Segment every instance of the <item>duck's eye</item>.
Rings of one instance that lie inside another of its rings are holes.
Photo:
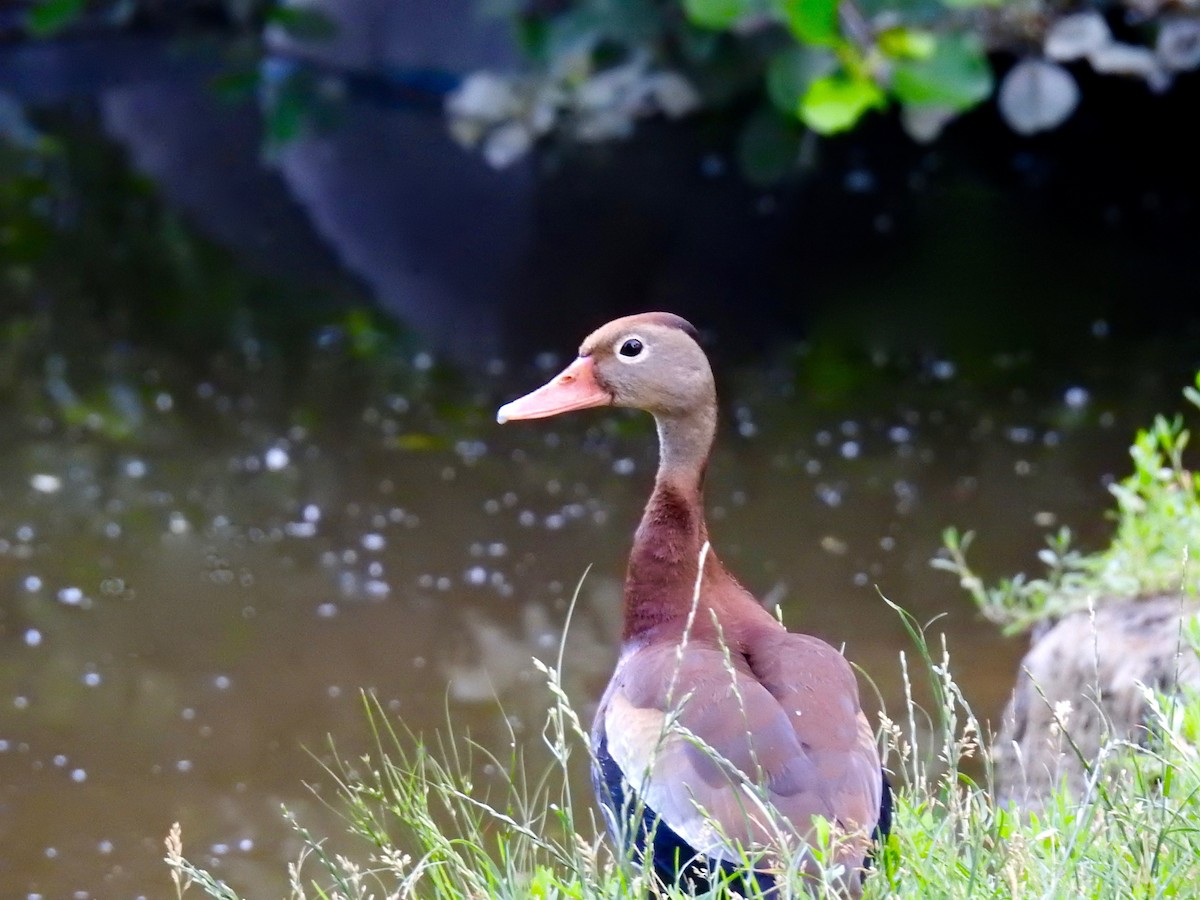
[[[642,341],[637,338],[629,338],[622,343],[618,351],[621,356],[632,358],[640,355],[644,349]]]

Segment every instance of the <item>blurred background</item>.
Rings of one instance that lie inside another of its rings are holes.
[[[499,429],[493,410],[558,371],[587,332],[617,314],[667,308],[699,325],[718,371],[722,425],[707,492],[714,539],[728,565],[793,626],[844,645],[888,706],[902,702],[898,660],[907,638],[881,593],[944,632],[969,702],[994,722],[1025,646],[981,620],[953,577],[929,568],[947,525],[979,532],[971,560],[988,578],[1035,571],[1046,534],[1068,525],[1085,549],[1107,539],[1108,483],[1128,472],[1127,445],[1156,412],[1174,413],[1200,364],[1196,111],[1200,33],[1187,5],[1113,4],[1081,19],[1044,6],[633,0],[331,0],[300,5],[247,0],[48,0],[0,7],[0,894],[10,898],[136,898],[168,895],[162,838],[179,819],[187,853],[250,897],[281,894],[297,844],[281,806],[317,835],[343,830],[319,761],[369,748],[363,689],[417,734],[448,727],[494,747],[540,742],[548,695],[530,657],[554,658],[570,598],[583,578],[565,652],[565,685],[586,718],[613,664],[623,561],[657,461],[651,422],[613,410]]]

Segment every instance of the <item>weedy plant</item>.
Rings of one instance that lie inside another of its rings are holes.
[[[1107,549],[1087,555],[1071,547],[1071,531],[1065,527],[1049,537],[1038,558],[1048,567],[1044,577],[1027,578],[1023,573],[989,588],[968,564],[965,556],[974,535],[949,529],[944,534],[946,556],[933,560],[933,565],[956,574],[985,617],[1010,634],[1027,631],[1109,597],[1128,597],[1178,591],[1194,597],[1200,590],[1200,570],[1187,564],[1189,548],[1200,549],[1200,475],[1185,467],[1182,457],[1190,436],[1180,415],[1170,419],[1158,415],[1150,428],[1139,431],[1130,450],[1134,473],[1109,487],[1116,500],[1114,537]],[[1200,374],[1196,375],[1196,387],[1184,388],[1185,398],[1200,410]]]
[[[1089,775],[1081,795],[1058,790],[1033,811],[997,804],[985,730],[953,677],[947,642],[886,598],[912,639],[914,651],[900,654],[906,701],[899,717],[881,713],[879,733],[884,759],[896,785],[892,834],[874,856],[864,898],[1043,898],[1047,899],[1194,898],[1200,881],[1200,695],[1185,689],[1165,695],[1146,687],[1146,743],[1112,739],[1102,745],[1097,759],[1080,759]],[[305,847],[288,872],[291,900],[367,900],[371,898],[572,898],[576,900],[689,896],[675,888],[663,888],[602,839],[593,798],[572,793],[591,752],[586,730],[563,689],[561,644],[557,662],[539,665],[547,680],[549,708],[543,735],[550,762],[532,764],[513,735],[505,758],[472,741],[446,735],[428,745],[396,726],[372,696],[363,698],[376,743],[371,755],[330,765],[348,830],[363,848],[355,858],[328,852],[325,841],[291,820]],[[1141,590],[1196,586],[1186,565],[1187,549],[1200,528],[1195,480],[1180,461],[1187,437],[1180,422],[1160,419],[1134,445],[1135,474],[1113,489],[1118,499],[1116,536],[1110,549],[1087,557],[1068,550],[1065,538],[1054,546],[1050,577],[1038,582],[1015,579],[989,592],[969,571],[962,556],[967,541],[953,539],[945,566],[958,573],[988,616],[1013,630],[1087,602],[1086,597],[1134,584]],[[807,851],[793,841],[795,860],[781,860],[784,870],[809,873],[781,883],[771,900],[839,896],[840,872],[822,865],[838,837],[829,823],[817,823],[817,847]],[[187,860],[178,825],[167,838],[167,861],[179,898],[194,888],[218,900],[240,900],[234,889]],[[1181,651],[1200,654],[1200,622],[1191,621],[1180,634]],[[1069,714],[1056,709],[1057,735],[1069,752],[1080,753],[1071,736]],[[503,774],[498,787],[474,783],[481,761]],[[932,700],[927,711],[914,698],[925,680]],[[1188,399],[1200,406],[1200,393],[1189,388]]]

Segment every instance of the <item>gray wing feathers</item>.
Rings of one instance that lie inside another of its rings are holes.
[[[787,640],[805,637],[782,633],[752,653],[727,655],[718,647],[693,644],[679,658],[673,646],[646,647],[621,662],[603,705],[609,750],[633,787],[668,826],[699,851],[715,858],[738,861],[740,851],[777,845],[780,830],[804,840],[816,815],[839,823],[847,830],[869,830],[875,823],[881,791],[878,759],[869,727],[858,708],[853,672],[838,653],[815,639],[790,647]],[[803,648],[804,671],[789,671],[786,657]],[[785,821],[767,811],[769,806],[783,814]]]

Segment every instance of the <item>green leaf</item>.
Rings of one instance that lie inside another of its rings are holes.
[[[337,33],[337,25],[331,18],[317,9],[275,5],[267,14],[266,18],[268,22],[283,29],[292,37],[298,40],[313,41],[323,41],[332,39]]]
[[[775,0],[777,8],[784,18],[791,32],[802,42],[815,45],[834,46],[842,41],[838,27],[838,0]]]
[[[773,56],[769,63],[766,75],[768,97],[776,108],[790,116],[797,116],[801,101],[814,81],[835,71],[838,65],[836,57],[830,50],[794,45]]]
[[[750,183],[764,187],[776,184],[792,171],[799,155],[800,133],[794,119],[790,121],[771,108],[763,108],[750,117],[739,136],[737,154],[741,172]],[[794,106],[787,114],[794,116],[795,110]]]
[[[210,83],[210,87],[214,94],[222,100],[229,103],[240,103],[254,99],[261,85],[260,75],[257,69],[232,69],[215,75]]]
[[[851,129],[867,111],[884,105],[887,96],[870,78],[853,76],[843,73],[838,73],[815,80],[800,103],[799,114],[802,121],[813,130],[821,134],[832,134]]]
[[[41,0],[26,14],[26,27],[34,36],[44,37],[51,36],[68,27],[82,14],[86,5],[86,0]]]
[[[917,29],[898,27],[885,30],[878,37],[878,46],[883,53],[892,59],[902,59],[925,60],[933,56],[937,47],[937,38],[933,33]]]
[[[895,63],[892,86],[895,96],[906,104],[944,106],[957,110],[970,108],[990,96],[993,88],[992,72],[985,54],[978,39],[971,35],[946,35],[939,38],[933,53],[926,59],[902,60]]]
[[[684,9],[689,19],[698,26],[716,30],[728,28],[747,10],[747,0],[684,0]]]

